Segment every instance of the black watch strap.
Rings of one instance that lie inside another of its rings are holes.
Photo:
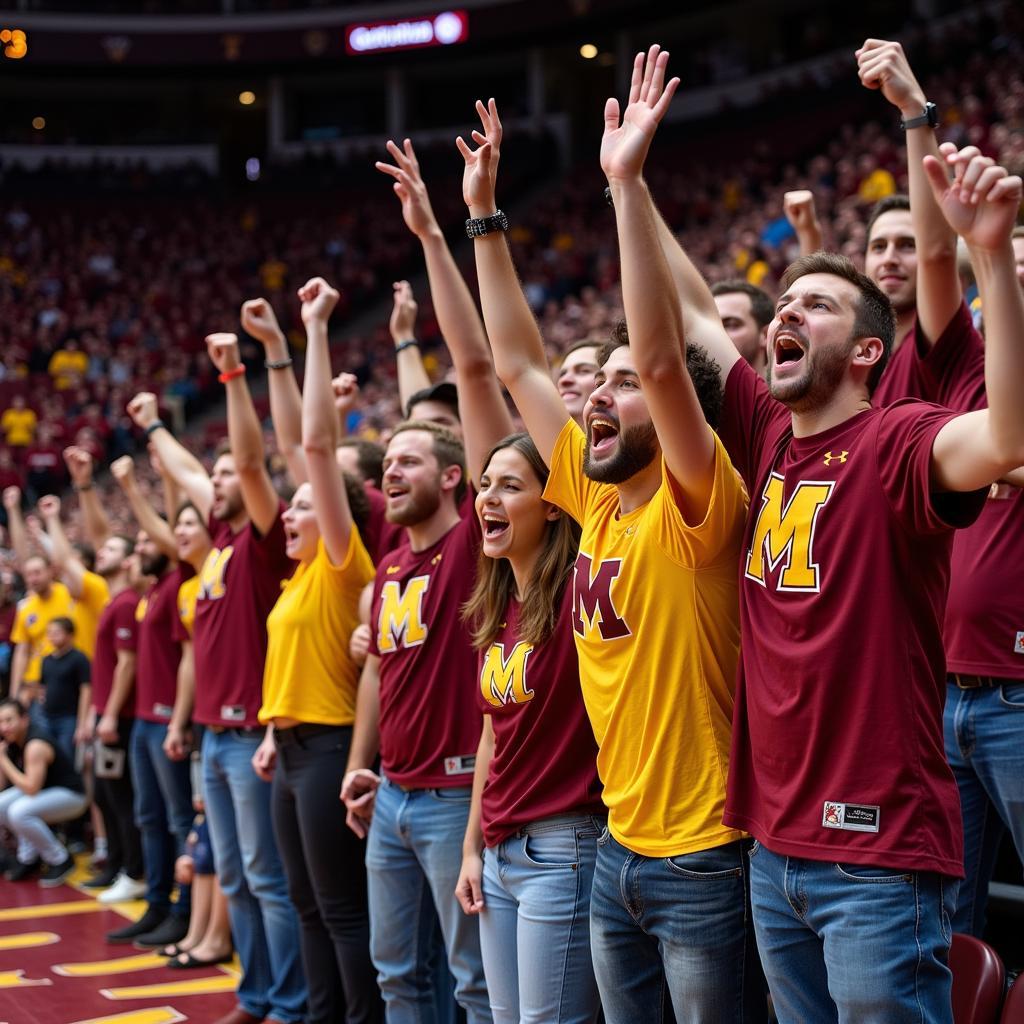
[[[922,114],[908,119],[901,119],[900,127],[905,130],[926,126],[933,128],[938,127],[939,122],[938,109],[935,103],[931,102],[927,102],[923,109]]]
[[[465,223],[466,233],[469,238],[477,238],[498,231],[504,232],[508,230],[508,220],[504,212],[499,209],[495,214],[481,218],[468,218]]]

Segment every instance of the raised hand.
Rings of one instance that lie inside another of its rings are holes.
[[[145,429],[157,421],[159,417],[157,400],[155,394],[148,392],[140,392],[127,405],[127,412],[135,424],[141,429]]]
[[[230,372],[241,365],[237,336],[233,333],[219,332],[207,336],[205,340],[209,356],[217,369],[222,374]]]
[[[133,457],[129,455],[124,455],[115,460],[110,466],[110,470],[116,481],[124,488],[129,486],[134,482],[135,476],[135,469]]]
[[[431,232],[440,230],[431,206],[411,141],[406,138],[401,149],[391,139],[385,145],[394,160],[394,164],[377,161],[374,167],[395,179],[393,187],[402,204],[403,217],[408,228],[419,238]]]
[[[503,130],[494,98],[490,98],[486,106],[478,99],[474,105],[481,120],[483,131],[473,130],[471,136],[478,146],[478,150],[473,151],[460,135],[456,140],[456,145],[465,161],[463,184],[464,202],[473,212],[488,215],[496,211],[496,180]]]
[[[93,456],[85,449],[78,446],[70,446],[65,448],[62,454],[74,487],[87,487],[91,484],[93,475]]]
[[[340,297],[339,292],[328,284],[322,277],[315,277],[306,282],[297,292],[301,303],[301,317],[304,324],[308,327],[316,323],[326,325]]]
[[[21,497],[21,491],[18,486],[14,485],[4,488],[2,497],[4,509],[9,510],[20,509]]]
[[[268,301],[262,298],[256,298],[244,302],[241,311],[240,318],[243,329],[251,336],[265,346],[283,338],[274,310]]]
[[[389,323],[390,332],[396,345],[405,340],[412,339],[414,335],[418,306],[413,296],[411,286],[408,281],[403,280],[393,283],[393,308]]]
[[[1011,175],[972,145],[959,151],[953,143],[945,143],[939,148],[942,158],[955,174],[951,183],[940,161],[931,155],[924,158],[924,167],[936,201],[950,226],[971,248],[986,251],[998,251],[1008,247],[1024,191],[1021,176]]]
[[[37,506],[40,515],[44,521],[59,519],[61,510],[61,503],[59,497],[52,495],[48,495],[39,499]]]
[[[881,91],[884,97],[906,115],[913,116],[921,114],[926,100],[925,94],[915,77],[900,43],[870,38],[855,52],[860,80],[865,87]]]
[[[658,125],[666,112],[679,83],[678,77],[664,82],[669,53],[655,43],[646,54],[640,53],[635,58],[628,103],[620,121],[619,102],[613,97],[607,101],[604,114],[605,128],[600,151],[600,160],[603,171],[609,180],[637,178],[641,175],[646,157]]]
[[[783,205],[784,213],[789,223],[798,234],[803,231],[815,229],[818,225],[813,192],[805,189],[786,192],[783,198]]]
[[[359,404],[360,390],[356,376],[350,373],[342,372],[331,380],[335,408],[339,415],[346,416]]]

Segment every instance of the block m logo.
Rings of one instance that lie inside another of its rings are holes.
[[[619,575],[622,563],[621,558],[599,562],[595,571],[592,557],[580,551],[575,565],[573,583],[573,627],[578,636],[584,637],[597,626],[604,641],[618,639],[631,635],[631,630],[618,613],[612,595],[612,585]]]

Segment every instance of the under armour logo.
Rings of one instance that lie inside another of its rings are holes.
[[[436,555],[431,559],[431,565],[438,565],[442,560],[444,554],[440,553]]]
[[[825,453],[823,461],[825,466],[829,466],[833,460],[837,461],[844,464],[847,460],[849,453],[848,451],[844,450],[837,454],[834,454],[830,451]]]
[[[387,575],[393,574],[399,572],[401,569],[401,565],[388,565],[385,571]]]

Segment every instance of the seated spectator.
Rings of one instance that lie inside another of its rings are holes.
[[[73,857],[51,831],[50,824],[72,820],[80,816],[88,805],[83,783],[72,762],[44,729],[32,723],[27,709],[15,699],[5,699],[0,705],[0,773],[4,778],[5,787],[0,794],[0,823],[10,829],[18,840],[17,865],[6,874],[10,881],[25,880],[44,864],[39,881],[41,887],[59,886],[75,867]]]
[[[38,421],[35,411],[28,407],[24,395],[16,394],[12,398],[11,405],[5,410],[0,418],[0,428],[4,432],[6,444],[10,447],[24,449],[31,445],[34,439]]]

